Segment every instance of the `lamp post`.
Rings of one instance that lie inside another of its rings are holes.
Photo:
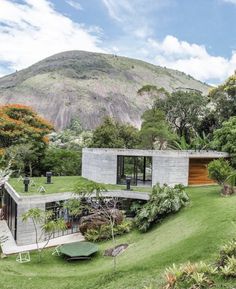
[[[131,177],[126,177],[126,190],[130,190],[131,188]]]
[[[46,181],[47,184],[51,184],[51,182],[52,172],[46,172],[47,183]]]
[[[28,192],[29,187],[30,179],[29,177],[25,177],[23,181],[24,185],[24,192]]]

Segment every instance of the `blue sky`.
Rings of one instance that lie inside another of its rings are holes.
[[[159,65],[177,69],[191,75],[200,80],[210,83],[217,84],[225,80],[236,68],[236,0],[0,0],[0,76],[28,66],[46,57],[59,52],[73,49],[110,53],[141,59]]]

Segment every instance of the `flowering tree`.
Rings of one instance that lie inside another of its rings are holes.
[[[15,144],[24,143],[35,141],[45,143],[47,143],[46,135],[53,130],[53,126],[48,122],[39,116],[38,117],[37,113],[27,106],[15,104],[0,106],[0,146],[4,148],[8,147]]]
[[[20,156],[25,165],[25,170],[30,170],[32,175],[32,169],[33,163],[38,163],[43,155],[48,143],[47,135],[53,130],[53,126],[48,122],[42,118],[34,111],[30,107],[22,105],[16,104],[0,106],[0,155],[5,155],[6,159],[11,159],[13,154],[16,160],[16,155]],[[23,144],[23,148],[27,146],[31,148],[29,151],[29,149],[23,150],[22,147]],[[30,155],[30,161],[28,160],[30,151],[34,153]],[[13,167],[16,164],[12,163]],[[19,160],[19,156],[17,162],[17,164]]]

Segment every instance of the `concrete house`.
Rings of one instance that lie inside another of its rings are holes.
[[[167,151],[138,150],[116,149],[87,149],[83,149],[82,160],[82,176],[93,181],[109,184],[125,184],[127,176],[131,178],[133,186],[154,186],[156,183],[173,185],[180,183],[184,185],[200,185],[211,184],[212,182],[207,175],[207,165],[211,160],[219,158],[227,158],[229,154],[225,153],[212,151]],[[67,234],[77,233],[79,230],[78,224],[79,220],[69,215],[62,203],[74,197],[72,192],[56,192],[52,194],[42,193],[44,194],[25,195],[16,191],[8,182],[5,186],[0,187],[0,218],[1,214],[18,246],[35,243],[35,235],[33,223],[27,222],[27,224],[22,222],[22,214],[32,208],[38,208],[53,211],[55,218],[64,218],[68,229],[64,232],[56,232],[55,237]],[[118,190],[103,193],[107,197],[112,196],[127,199],[147,201],[150,198],[148,193],[141,193],[132,188],[132,191]],[[46,237],[42,235],[42,241]],[[56,184],[56,176],[54,180]]]
[[[22,214],[33,208],[39,208],[46,211],[49,210],[53,212],[55,218],[62,218],[65,220],[67,227],[65,231],[58,231],[54,233],[53,238],[59,237],[72,234],[79,232],[79,217],[71,216],[68,211],[64,206],[64,202],[75,197],[72,192],[66,192],[50,194],[23,195],[22,193],[18,193],[9,183],[5,183],[4,187],[0,187],[0,218],[8,230],[10,230],[12,236],[18,246],[22,246],[35,243],[35,230],[32,221],[25,223],[22,220]],[[104,192],[104,197],[116,197],[125,200],[129,199],[133,201],[136,200],[147,201],[149,198],[149,194],[132,191],[117,190],[117,191]],[[41,230],[41,225],[37,224],[39,232],[41,231],[41,242],[45,241],[46,237]],[[57,183],[56,176],[53,180]]]
[[[214,183],[208,177],[207,167],[208,163],[214,159],[221,158],[225,158],[229,157],[228,153],[212,151],[188,151],[166,150],[144,150],[122,149],[108,149],[84,148],[82,156],[82,176],[97,182],[108,184],[125,184],[126,177],[131,177],[132,185],[148,185],[152,186],[157,183],[164,184],[173,185],[181,183],[186,186],[189,185],[204,185]]]

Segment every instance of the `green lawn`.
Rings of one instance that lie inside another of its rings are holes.
[[[84,184],[90,182],[90,181],[80,176],[58,176],[56,177],[52,177],[52,184],[46,184],[46,178],[44,177],[36,177],[30,178],[34,181],[35,185],[36,186],[30,186],[29,188],[29,192],[27,193],[24,192],[24,188],[23,181],[16,178],[12,178],[8,181],[20,195],[34,195],[41,194],[37,191],[42,185],[45,189],[47,194],[66,192],[73,192],[75,184],[79,182]],[[106,188],[112,190],[121,189],[125,189],[125,186],[117,185],[105,185]],[[151,190],[151,187],[133,187],[133,190],[137,190],[142,192],[146,192]]]
[[[191,198],[191,205],[180,212],[166,219],[162,224],[155,226],[152,230],[145,234],[141,234],[135,231],[119,238],[118,243],[126,242],[130,244],[129,248],[118,258],[118,269],[116,274],[112,274],[112,260],[108,257],[102,257],[103,250],[111,246],[111,242],[106,242],[99,244],[100,252],[96,257],[89,261],[82,261],[74,263],[67,263],[62,258],[51,255],[52,249],[46,251],[41,264],[37,263],[36,255],[32,254],[32,263],[20,264],[16,263],[14,255],[8,258],[0,261],[0,288],[7,289],[19,288],[30,289],[37,289],[41,288],[54,289],[76,289],[142,289],[146,286],[152,283],[154,288],[160,288],[162,280],[161,277],[165,268],[173,263],[182,263],[189,260],[193,262],[203,260],[211,262],[215,260],[218,251],[221,245],[225,242],[236,236],[236,228],[235,224],[236,218],[236,196],[225,198],[220,197],[219,192],[219,188],[215,186],[207,186],[209,187],[187,188]],[[227,281],[219,279],[215,288],[232,289],[236,284],[235,280]]]

